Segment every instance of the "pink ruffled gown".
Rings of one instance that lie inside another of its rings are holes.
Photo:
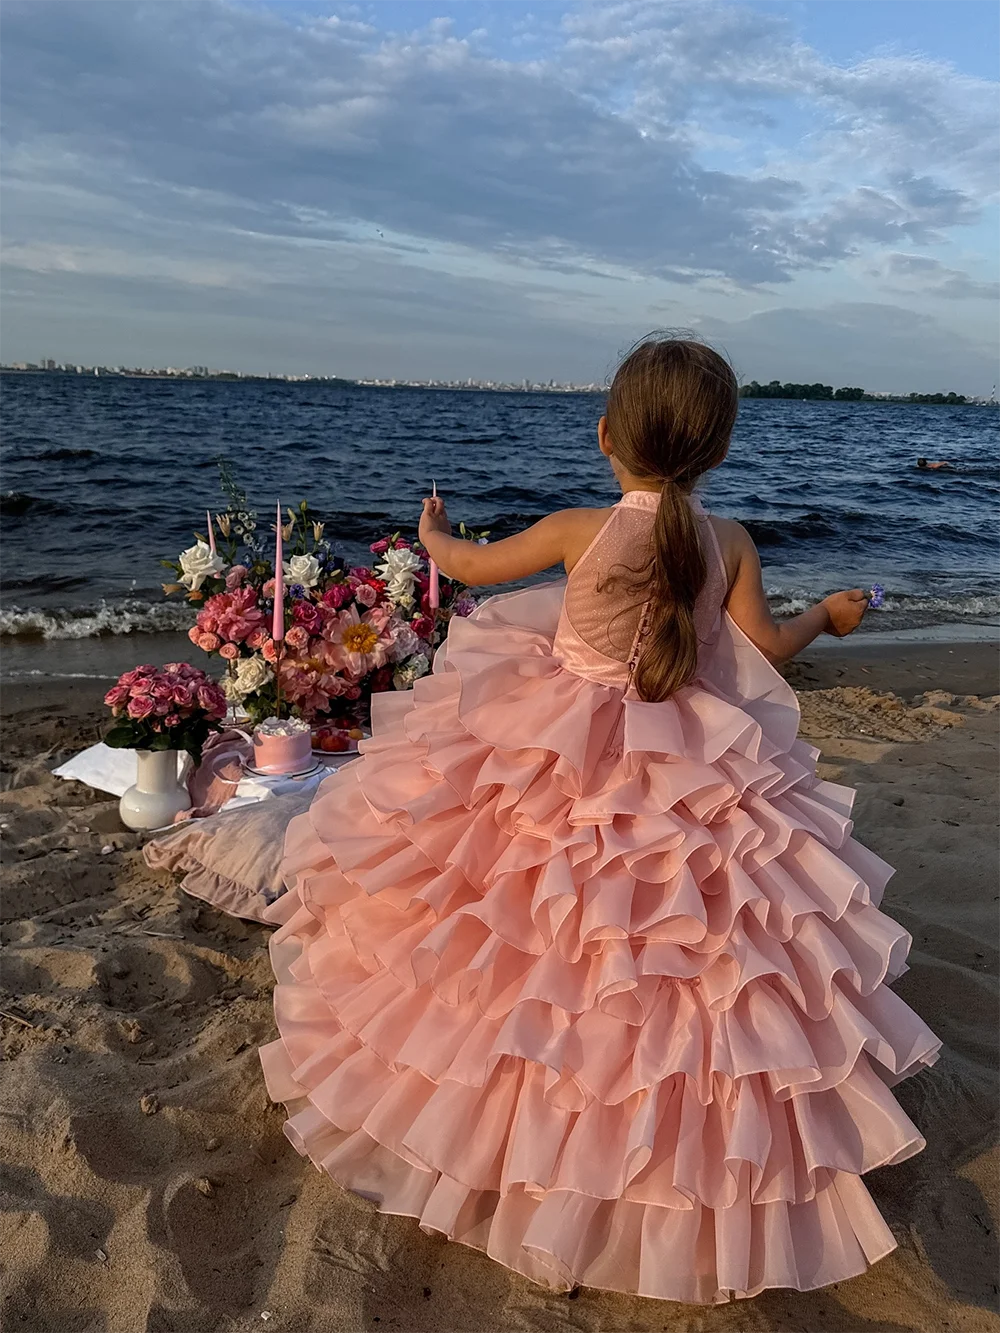
[[[285,873],[290,891],[270,908],[278,1039],[261,1051],[270,1096],[289,1105],[286,1133],[297,1149],[344,1186],[551,1287],[591,1286],[703,1304],[777,1287],[812,1289],[852,1276],[896,1244],[859,1175],[919,1152],[924,1142],[887,1087],[935,1060],[940,1042],[886,984],[903,971],[910,937],[876,908],[891,868],[850,837],[852,791],[815,778],[816,750],[798,741],[796,696],[721,608],[727,580],[713,529],[695,501],[711,572],[696,613],[702,647],[697,679],[664,703],[641,702],[628,687],[639,635],[640,607],[598,587],[616,563],[639,556],[649,542],[657,496],[626,494],[567,581],[489,599],[469,621],[456,621],[432,672],[407,693],[377,695],[373,736],[362,757],[324,782],[309,811],[288,828]]]

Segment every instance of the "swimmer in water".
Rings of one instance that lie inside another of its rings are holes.
[[[921,457],[917,459],[917,468],[921,470],[930,470],[951,469],[951,464],[946,461],[929,462],[926,458]]]

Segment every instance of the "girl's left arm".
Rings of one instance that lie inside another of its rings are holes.
[[[424,498],[419,528],[420,540],[443,573],[448,577],[470,586],[498,584],[517,580],[577,558],[587,543],[587,530],[594,525],[591,510],[564,510],[549,515],[522,532],[508,538],[481,546],[475,542],[453,537],[444,504],[440,497]]]

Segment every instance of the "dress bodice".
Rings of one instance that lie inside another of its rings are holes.
[[[630,491],[624,495],[568,577],[561,615],[553,649],[562,666],[587,679],[625,689],[639,647],[644,605],[641,599],[627,589],[629,569],[642,571],[651,555],[654,522],[659,500],[658,491]],[[707,577],[695,607],[695,623],[700,645],[699,657],[710,650],[718,635],[721,611],[727,591],[728,578],[716,535],[702,504],[692,497],[689,501],[697,521],[707,566]],[[616,580],[611,577],[621,572],[627,577]]]

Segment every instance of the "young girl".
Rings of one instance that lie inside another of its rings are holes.
[[[732,369],[705,345],[667,339],[640,344],[617,370],[597,436],[623,493],[611,509],[564,511],[487,548],[451,538],[443,503],[425,499],[419,535],[444,572],[472,585],[512,581],[563,562],[567,580],[489,599],[469,621],[453,620],[446,649],[410,693],[376,695],[372,737],[359,760],[330,777],[287,835],[285,874],[291,890],[272,907],[277,1040],[261,1051],[271,1097],[289,1103],[288,1138],[340,1184],[551,1287],[583,1284],[681,1301],[714,1302],[775,1287],[814,1288],[852,1276],[891,1251],[895,1241],[858,1177],[920,1150],[924,1141],[885,1087],[935,1060],[939,1042],[885,984],[902,972],[910,938],[876,908],[891,868],[850,837],[852,791],[815,778],[817,751],[797,741],[797,699],[773,667],[825,632],[844,636],[859,625],[868,602],[860,590],[838,593],[780,626],[770,618],[755,547],[738,523],[708,517],[691,488],[725,458],[738,406]]]

